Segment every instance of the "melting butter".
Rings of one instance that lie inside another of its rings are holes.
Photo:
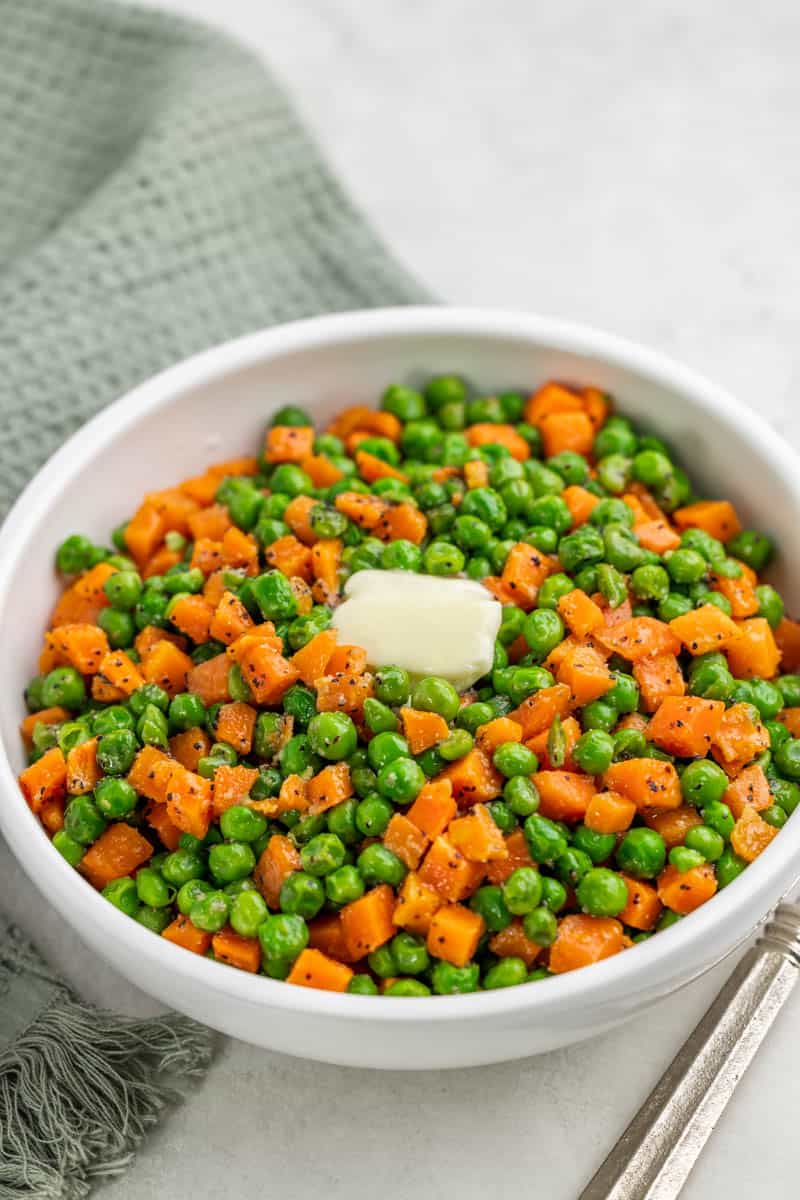
[[[400,571],[363,570],[353,574],[344,587],[345,600],[333,613],[333,623],[341,643],[358,645],[365,649],[370,667],[392,664],[402,666],[415,676],[436,675],[447,679],[459,690],[464,690],[491,671],[495,641],[501,622],[501,606],[480,583],[470,580],[446,579]]]

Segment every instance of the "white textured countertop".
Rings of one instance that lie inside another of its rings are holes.
[[[800,304],[798,117],[800,113],[800,7],[792,0],[756,5],[730,0],[598,4],[593,0],[512,0],[490,5],[476,0],[173,0],[173,7],[215,20],[262,51],[284,78],[345,182],[400,258],[442,297],[455,302],[524,308],[598,324],[683,358],[756,406],[791,438],[800,441],[797,351]],[[645,1017],[592,1043],[505,1066],[434,1075],[370,1073],[300,1062],[227,1041],[204,1087],[151,1138],[128,1174],[98,1194],[129,1200],[151,1200],[152,1196],[354,1200],[379,1193],[387,1200],[536,1196],[573,1200],[728,973],[730,963],[652,1010]],[[779,1200],[792,1194],[800,1159],[796,1130],[800,1099],[800,995],[796,996],[748,1073],[684,1194],[688,1200]],[[148,1011],[149,1003],[81,946],[0,847],[4,903],[85,993],[119,1009]]]

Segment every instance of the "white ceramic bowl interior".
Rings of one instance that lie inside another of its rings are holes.
[[[0,642],[6,651],[0,703],[0,827],[29,876],[88,944],[139,987],[173,1007],[233,1036],[284,1052],[346,1065],[413,1069],[476,1065],[542,1052],[604,1031],[700,974],[742,941],[800,873],[800,820],[793,818],[769,848],[741,877],[697,913],[642,945],[588,969],[527,986],[466,996],[419,999],[368,998],[307,990],[243,973],[178,949],[134,923],[101,898],[54,850],[19,793],[15,777],[24,764],[18,733],[24,684],[33,672],[47,618],[60,587],[52,566],[54,549],[66,535],[79,530],[105,542],[109,529],[128,517],[144,492],[198,473],[206,463],[254,450],[274,409],[289,402],[306,407],[320,425],[347,404],[374,405],[388,382],[419,383],[434,372],[457,371],[481,390],[532,389],[550,377],[599,386],[614,394],[619,410],[673,444],[683,464],[708,493],[731,497],[745,522],[771,531],[785,551],[773,574],[794,609],[800,608],[800,588],[785,553],[800,522],[800,475],[795,455],[752,412],[685,368],[615,337],[527,315],[430,307],[386,310],[325,317],[264,331],[208,351],[157,376],[107,408],[53,457],[18,500],[0,535]]]

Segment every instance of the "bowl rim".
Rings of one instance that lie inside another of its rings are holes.
[[[632,950],[580,970],[549,978],[546,987],[517,987],[462,995],[413,998],[371,997],[317,991],[234,970],[201,956],[185,953],[135,923],[106,901],[57,853],[21,795],[5,744],[0,745],[0,783],[17,801],[0,806],[0,825],[18,862],[80,936],[97,948],[101,939],[128,943],[140,966],[177,975],[187,989],[200,987],[250,1005],[316,1016],[387,1022],[471,1021],[526,1012],[534,1019],[557,1007],[583,1008],[624,992],[633,997],[684,973],[688,965],[696,975],[746,937],[800,874],[800,823],[790,823],[748,870],[707,905]],[[15,558],[22,554],[28,539],[66,481],[80,474],[88,460],[145,416],[166,405],[187,388],[224,379],[228,373],[289,352],[308,351],[373,338],[435,335],[516,340],[576,354],[592,355],[684,393],[707,417],[717,419],[756,447],[770,461],[782,487],[800,506],[799,457],[759,415],[693,370],[667,356],[629,340],[592,327],[520,311],[430,305],[359,310],[304,319],[250,333],[198,353],[139,384],[78,429],[40,469],[19,496],[0,529],[0,562],[9,561],[0,578],[0,618],[11,586]],[[723,924],[730,929],[714,960],[707,947]],[[147,992],[147,974],[140,969],[135,982]]]

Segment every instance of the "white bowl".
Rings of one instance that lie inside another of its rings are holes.
[[[718,961],[747,936],[800,873],[800,821],[793,818],[760,858],[718,896],[686,920],[608,961],[540,983],[473,995],[422,999],[372,998],[313,991],[246,974],[183,951],[140,927],[97,894],[55,851],[24,801],[15,779],[24,762],[18,733],[24,684],[34,671],[45,623],[60,587],[52,566],[55,547],[76,530],[106,541],[109,529],[129,516],[144,491],[168,485],[216,460],[253,451],[273,410],[289,402],[304,406],[322,423],[346,404],[374,404],[389,381],[419,382],[434,372],[458,371],[481,389],[532,389],[550,377],[597,385],[615,395],[620,410],[669,441],[694,479],[710,493],[732,498],[746,524],[770,530],[784,551],[773,575],[792,606],[800,609],[800,585],[787,560],[800,519],[800,472],[797,458],[754,413],[682,366],[609,335],[528,315],[430,307],[361,312],[319,318],[260,332],[198,355],[138,387],[90,422],[51,459],[20,497],[0,533],[0,640],[5,656],[0,707],[1,830],[32,880],[85,941],[136,985],[171,1006],[230,1035],[283,1052],[344,1065],[413,1069],[473,1066],[543,1052],[602,1032],[685,984]]]

